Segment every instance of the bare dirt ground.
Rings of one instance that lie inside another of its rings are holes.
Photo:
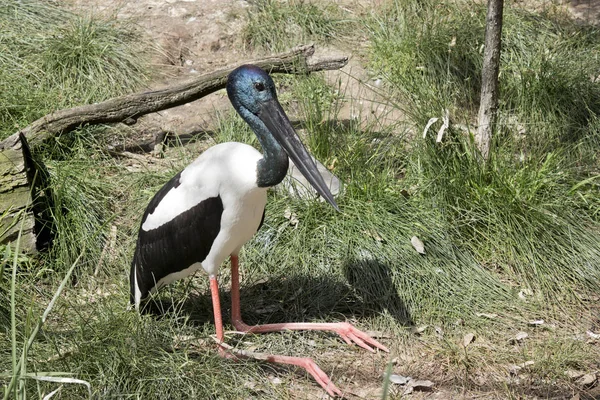
[[[147,84],[149,89],[167,85],[244,60],[251,60],[258,55],[245,50],[240,38],[249,4],[241,0],[71,0],[70,5],[78,12],[114,16],[123,20],[131,20],[139,26],[155,48],[148,52],[152,55],[153,80]],[[338,117],[343,120],[358,120],[365,125],[374,122],[384,126],[402,120],[402,114],[377,93],[378,81],[369,76],[358,56],[354,56],[343,70],[326,72],[326,79],[332,84],[340,83],[340,91],[346,99]],[[145,116],[138,121],[136,130],[147,130],[151,136],[161,132],[178,135],[194,135],[215,129],[215,114],[232,109],[225,93],[221,91],[196,102]],[[387,357],[376,356],[360,351],[347,349],[342,359],[332,353],[323,355],[322,368],[335,371],[331,378],[347,391],[349,399],[379,399],[382,394],[382,372],[385,368]],[[395,388],[391,393],[394,398],[427,399],[502,399],[493,388],[479,390],[453,386],[452,377],[444,376],[444,367],[430,358],[423,357],[420,348],[397,349],[399,362],[394,369],[395,373],[418,371],[423,375],[415,378],[437,380],[435,390],[425,392],[414,392],[407,397]],[[589,22],[590,18],[600,18],[600,0],[571,0],[567,7],[574,17]],[[301,399],[327,398],[323,391],[307,378],[289,383],[291,397]],[[326,48],[320,51],[341,53],[352,57],[350,50]],[[141,156],[141,162],[152,162],[151,157]],[[518,398],[540,398],[534,395],[528,396],[521,393]],[[357,6],[368,7],[372,3],[363,1]]]
[[[122,20],[134,21],[141,28],[156,48],[151,49],[154,79],[147,84],[150,89],[160,87],[245,60],[250,61],[258,56],[254,53],[244,50],[245,46],[240,38],[249,6],[248,1],[236,0],[225,1],[215,0],[140,0],[136,1],[118,0],[72,0],[73,8],[80,12],[112,16]],[[370,77],[357,58],[346,49],[325,48],[317,46],[317,55],[341,54],[351,56],[348,65],[339,71],[328,71],[325,76],[328,82],[338,88],[344,100],[338,116],[340,120],[359,120],[364,124],[377,124],[383,127],[401,120],[401,113],[395,108],[390,106],[385,98],[380,95],[377,87],[381,81]],[[138,132],[145,127],[155,135],[160,132],[176,135],[192,135],[213,130],[215,126],[215,117],[218,112],[229,111],[231,107],[223,90],[196,102],[145,116],[138,122]],[[295,116],[293,110],[288,110],[293,120]]]

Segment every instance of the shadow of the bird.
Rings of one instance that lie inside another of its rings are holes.
[[[328,321],[332,322],[374,317],[383,313],[392,317],[401,325],[412,326],[413,322],[409,312],[393,283],[389,266],[376,260],[347,260],[342,266],[343,276],[279,275],[255,282],[243,282],[241,290],[241,304],[243,319],[250,324],[282,323],[291,321],[300,322]],[[158,316],[173,309],[176,302],[177,308],[189,318],[189,322],[195,325],[201,325],[212,322],[212,306],[209,290],[191,290],[184,299],[178,300],[167,295],[161,295],[154,299],[152,309],[147,311]],[[230,312],[229,306],[231,301],[228,287],[224,284],[221,296],[225,322]]]

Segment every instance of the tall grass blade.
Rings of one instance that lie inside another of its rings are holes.
[[[14,255],[12,268],[11,285],[11,330],[12,352],[12,374],[11,383],[5,393],[5,399],[7,398],[12,389],[12,384],[16,379],[18,369],[17,356],[16,322],[16,301],[15,297],[16,289],[16,279],[17,273],[18,257],[24,222],[23,218],[19,231],[14,251]]]
[[[22,367],[22,365],[26,363],[25,355],[26,355],[33,343],[40,329],[45,322],[53,307],[69,280],[73,271],[78,264],[81,258],[85,252],[85,248],[84,248],[68,270],[55,293],[30,335],[22,351],[22,356],[18,363],[14,365],[12,378],[5,393],[4,399],[6,400],[13,389],[17,381],[23,377],[17,373]],[[13,278],[16,282],[16,275],[13,271]],[[16,334],[14,334],[14,337],[16,341]],[[16,267],[16,260],[15,262],[15,269]]]
[[[84,380],[69,377],[59,376],[55,376],[56,373],[37,372],[39,373],[29,373],[22,377],[22,379],[26,378],[40,381],[49,382],[68,384],[78,384],[86,386],[90,399],[92,395],[91,386],[89,382]]]

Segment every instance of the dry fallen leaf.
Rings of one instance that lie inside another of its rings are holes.
[[[489,313],[476,313],[476,316],[481,317],[487,318],[490,319],[494,319],[498,316],[497,314]]]
[[[533,294],[533,292],[529,289],[523,289],[519,291],[518,296],[521,300],[526,300],[528,296],[532,296]]]
[[[411,239],[411,243],[412,245],[418,253],[423,254],[425,254],[425,250],[423,242],[417,237],[415,236],[414,235]]]
[[[428,327],[428,325],[421,325],[423,326],[416,327],[412,327],[411,329],[411,333],[416,334],[420,334],[424,332]]]
[[[565,375],[571,379],[577,379],[583,376],[585,373],[581,371],[573,370],[566,370],[564,373]]]
[[[436,143],[440,143],[442,141],[445,130],[449,127],[449,111],[448,109],[444,109],[444,114],[442,118],[443,123],[438,132],[436,139]]]
[[[336,159],[335,157],[329,165],[328,164],[328,169],[330,170],[334,170],[336,165],[338,161],[337,157]]]
[[[535,362],[532,360],[528,360],[530,361],[527,361],[519,365],[522,368],[528,367],[529,366],[534,365]]]
[[[424,129],[423,134],[423,138],[425,139],[427,135],[427,133],[432,124],[433,124],[438,121],[438,119],[437,117],[433,117],[431,118],[430,118]]]
[[[373,331],[366,331],[365,334],[375,339],[386,338],[392,338],[392,335],[388,334],[390,333],[386,333],[379,331],[375,331],[371,330]]]
[[[463,337],[463,341],[462,343],[465,348],[471,343],[475,340],[475,335],[472,333],[468,333]]]
[[[378,232],[372,229],[368,230],[363,231],[363,233],[379,242],[385,242],[385,241]]]
[[[290,208],[286,208],[284,212],[284,217],[289,220],[289,224],[292,226],[296,226],[297,225],[299,221],[297,217],[296,213],[292,212]]]
[[[586,374],[579,379],[578,379],[576,383],[582,386],[586,387],[591,386],[595,383],[597,378],[595,374],[593,373],[588,373],[590,374]]]
[[[526,332],[521,331],[516,334],[514,338],[510,339],[510,344],[516,344],[528,337],[528,333]]]
[[[595,340],[600,339],[600,334],[597,334],[591,331],[591,330],[587,330],[586,333],[590,338]]]
[[[518,365],[513,365],[509,367],[509,371],[510,373],[515,375],[517,374],[523,369],[529,366],[534,365],[534,361],[530,360]]]
[[[404,385],[413,379],[411,377],[407,377],[395,374],[391,374],[389,377],[390,382],[396,384],[400,385]]]

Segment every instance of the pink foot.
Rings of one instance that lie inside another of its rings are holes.
[[[291,330],[308,330],[327,331],[337,333],[348,345],[355,344],[369,351],[375,352],[375,347],[385,352],[389,352],[388,348],[365,333],[359,330],[349,323],[345,322],[335,323],[288,323],[270,324],[253,326],[249,326],[239,319],[233,321],[233,324],[238,331],[250,333],[260,333]]]
[[[256,353],[234,348],[220,341],[219,346],[220,350],[227,350],[227,352],[218,352],[222,357],[229,358],[249,358],[266,361],[272,363],[292,365],[302,368],[311,375],[320,386],[332,397],[343,397],[341,390],[335,386],[327,374],[323,372],[320,368],[312,359],[304,357],[295,357],[279,355],[273,355],[261,353]]]

